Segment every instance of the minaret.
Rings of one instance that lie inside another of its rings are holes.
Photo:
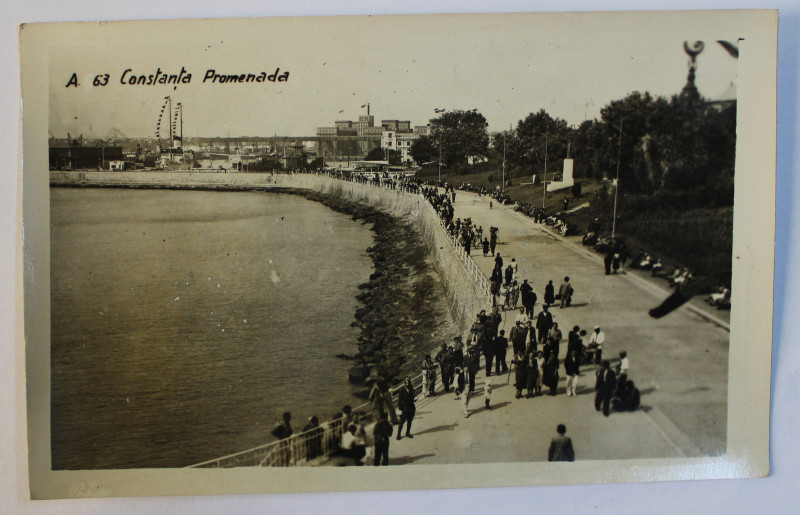
[[[687,82],[682,91],[680,96],[694,100],[698,100],[700,97],[699,93],[695,85],[695,73],[697,68],[696,61],[696,57],[704,50],[704,43],[701,41],[695,41],[691,48],[686,40],[684,43],[684,50],[690,58],[689,67],[689,72],[687,78]]]

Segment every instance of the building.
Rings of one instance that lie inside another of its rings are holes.
[[[124,161],[124,154],[121,146],[101,146],[97,147],[89,146],[68,146],[64,147],[49,147],[49,164],[50,170],[63,170],[94,169],[109,170],[109,162],[115,162]]]
[[[401,122],[394,120],[386,120],[381,122],[384,129],[381,140],[381,147],[401,152],[401,162],[404,163],[414,161],[409,154],[409,150],[415,141],[422,136],[430,134],[430,126],[415,126],[412,131],[409,120]],[[393,127],[392,129],[387,129],[386,126]]]
[[[393,119],[381,120],[380,125],[376,127],[374,116],[368,114],[359,116],[358,121],[342,120],[336,121],[333,127],[318,127],[315,132],[318,139],[318,148],[317,155],[327,159],[335,160],[345,158],[351,159],[364,158],[375,146],[384,149],[400,151],[404,163],[412,160],[407,151],[416,139],[425,134],[430,134],[430,126],[412,126],[410,121]]]

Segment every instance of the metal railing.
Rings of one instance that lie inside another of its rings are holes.
[[[226,468],[252,466],[287,467],[320,465],[340,453],[340,445],[342,434],[345,429],[341,417],[321,424],[317,427],[304,432],[294,434],[286,439],[275,441],[233,454],[192,465],[186,468]],[[353,413],[360,413],[360,421],[366,426],[374,423],[375,413],[369,401],[353,408]],[[411,378],[415,396],[422,393],[422,373]],[[392,410],[397,404],[398,391],[403,387],[402,383],[390,389]]]

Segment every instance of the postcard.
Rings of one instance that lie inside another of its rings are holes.
[[[423,15],[59,23],[21,25],[24,321],[30,494],[33,499],[487,487],[753,477],[768,475],[774,234],[777,12],[771,11],[611,12],[607,13]]]

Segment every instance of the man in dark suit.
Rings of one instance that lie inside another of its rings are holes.
[[[548,461],[563,461],[574,462],[574,452],[571,440],[571,438],[565,436],[566,428],[564,424],[558,424],[557,429],[558,435],[552,439],[548,453]]]
[[[541,345],[546,341],[546,338],[553,324],[553,320],[551,312],[549,313],[547,305],[543,305],[542,310],[537,317],[536,328],[538,335],[538,340]]]
[[[606,360],[602,360],[601,367],[596,373],[596,388],[595,407],[597,411],[600,411],[602,405],[603,412],[606,417],[609,416],[610,404],[612,394],[616,386],[616,377],[613,371],[610,370],[610,363]]]
[[[500,334],[495,338],[493,343],[495,355],[495,372],[497,376],[508,371],[508,366],[506,362],[506,356],[508,347],[509,347],[507,338],[505,336],[505,331],[500,329]]]

